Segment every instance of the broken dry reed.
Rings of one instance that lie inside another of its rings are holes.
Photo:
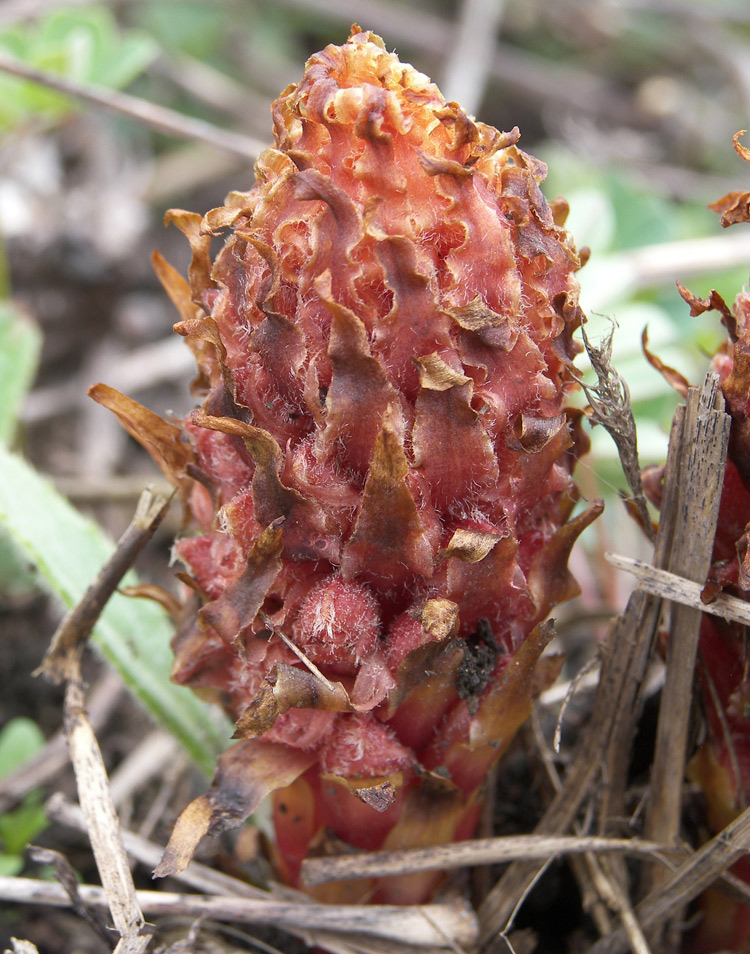
[[[680,455],[680,471],[678,481],[679,532],[675,533],[666,569],[701,585],[705,583],[710,567],[723,482],[731,419],[724,411],[724,400],[718,388],[718,377],[712,374],[702,392],[692,388],[688,395],[682,437],[684,453]],[[682,787],[672,783],[684,777],[689,716],[696,665],[701,609],[679,603],[672,607],[665,682],[661,700],[652,778],[647,830],[651,838],[669,843],[676,837],[679,829]],[[708,545],[700,546],[700,541],[708,541]]]
[[[665,569],[703,585],[709,573],[723,485],[731,419],[724,411],[724,399],[718,387],[718,375],[708,375],[703,390],[690,389],[683,418],[679,475],[676,482],[678,519]],[[701,609],[677,603],[671,605],[665,681],[660,704],[645,830],[648,838],[671,844],[678,836],[682,810],[682,781],[685,775],[690,717],[702,614]],[[656,949],[674,949],[679,941],[680,925],[653,920],[652,942]],[[666,873],[654,866],[645,866],[641,888],[653,893],[667,881]],[[680,915],[676,907],[671,914]]]

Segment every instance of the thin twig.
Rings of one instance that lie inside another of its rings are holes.
[[[448,870],[487,864],[499,864],[521,858],[544,860],[552,856],[593,852],[612,852],[653,857],[665,863],[667,858],[684,858],[684,850],[638,839],[618,839],[590,836],[561,836],[521,835],[456,842],[434,847],[306,859],[302,866],[302,883],[311,886],[337,880],[348,880],[404,874],[433,870]]]
[[[119,931],[121,939],[116,949],[117,954],[142,954],[149,945],[149,937],[142,934],[145,922],[136,894],[132,876],[119,835],[119,822],[109,791],[107,775],[100,749],[86,713],[77,655],[69,661],[68,672],[69,679],[65,695],[64,719],[70,754],[76,776],[79,797],[86,820],[90,841],[103,887],[102,894],[111,914],[115,928]]]
[[[613,567],[635,575],[638,589],[724,619],[750,626],[750,604],[738,598],[722,593],[707,603],[702,600],[703,586],[682,576],[657,568],[647,562],[611,553],[605,553],[604,557]]]
[[[568,860],[569,866],[579,886],[582,908],[590,917],[602,937],[611,930],[611,920],[609,908],[598,886],[593,870],[597,863],[596,855],[587,852],[584,856],[571,855]],[[547,787],[557,794],[562,787],[562,781],[540,723],[538,713],[535,709],[531,717],[531,731],[534,747],[534,753],[540,761],[546,777]],[[575,834],[581,836],[585,829],[576,821],[575,826]]]
[[[577,691],[581,685],[585,685],[585,677],[590,675],[599,668],[600,662],[596,657],[591,657],[568,683],[568,690],[561,704],[555,726],[552,748],[556,754],[559,754],[562,740],[562,729],[563,723],[568,706],[572,701]],[[592,684],[596,684],[595,680]]]
[[[149,488],[141,495],[132,521],[119,540],[114,552],[79,602],[66,616],[57,629],[38,672],[42,672],[54,682],[58,683],[69,677],[71,663],[78,658],[79,650],[88,638],[104,608],[138,555],[152,537],[165,515],[170,502],[161,497],[155,498]]]
[[[0,70],[58,91],[74,98],[125,116],[159,132],[182,139],[204,142],[249,162],[253,161],[266,146],[259,141],[244,135],[219,128],[205,121],[186,116],[175,111],[146,101],[120,91],[110,90],[81,83],[31,66],[0,51]]]
[[[290,888],[274,883],[270,884],[268,890],[263,890],[193,860],[185,869],[174,876],[179,881],[202,893],[259,900],[295,901],[301,904],[315,904],[312,898]],[[344,937],[322,929],[296,928],[285,926],[287,932],[302,939],[311,947],[322,948],[333,954],[398,954],[403,948],[396,948],[393,942],[371,937],[357,939],[352,935]],[[120,835],[128,855],[151,870],[158,864],[164,853],[164,847],[123,828]],[[45,807],[48,817],[52,820],[86,833],[86,823],[80,808],[69,801],[58,792],[50,798]],[[422,954],[433,954],[426,948],[421,948]]]
[[[618,873],[610,868],[606,863],[607,858],[592,858],[590,868],[595,886],[600,897],[605,900],[611,910],[616,911],[619,915],[631,949],[634,954],[651,954],[650,948],[636,917],[625,887],[621,883]]]
[[[87,922],[94,932],[106,943],[110,950],[116,946],[117,942],[116,934],[104,923],[99,912],[92,909],[80,896],[77,879],[73,868],[66,856],[58,851],[30,845],[28,849],[28,854],[31,860],[38,864],[48,865],[55,869],[56,879],[65,890],[69,897],[72,906],[77,915]]]
[[[477,932],[476,920],[467,905],[460,901],[409,906],[377,905],[323,905],[270,900],[265,901],[156,891],[138,891],[136,899],[143,911],[153,917],[175,914],[191,917],[205,915],[216,920],[247,924],[267,923],[286,928],[323,929],[347,934],[351,932],[375,936],[418,946],[446,947],[446,939],[467,947],[475,943]],[[13,902],[43,904],[67,907],[70,903],[67,893],[57,884],[33,879],[0,877],[0,897]],[[103,888],[95,885],[79,885],[80,896],[89,905],[100,907],[107,905],[107,896]]]
[[[299,647],[279,629],[275,627],[268,616],[261,612],[259,615],[267,629],[278,637],[300,660],[312,675],[316,677],[327,690],[332,693],[336,693],[336,685],[330,681]]]
[[[683,907],[709,887],[741,857],[750,850],[750,809],[747,809],[716,836],[695,853],[675,871],[665,884],[651,892],[635,909],[635,913],[642,928],[647,929],[667,922]],[[595,944],[588,950],[587,954],[622,954],[627,949],[628,941],[624,929],[619,929]]]

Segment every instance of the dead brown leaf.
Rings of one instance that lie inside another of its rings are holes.
[[[201,839],[207,834],[216,835],[240,825],[260,804],[267,795],[290,784],[312,765],[317,758],[316,754],[265,741],[252,740],[241,742],[231,747],[220,757],[211,787],[208,792],[191,802],[178,818],[163,857],[154,872],[154,877],[165,877],[182,871],[189,863]]]

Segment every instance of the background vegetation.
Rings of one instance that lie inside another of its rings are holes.
[[[750,124],[750,10],[742,0],[393,0],[216,0],[210,3],[176,0],[51,3],[44,0],[0,0],[0,55],[111,95],[116,89],[264,144],[270,141],[270,101],[300,75],[305,58],[328,43],[345,41],[352,19],[382,35],[387,46],[430,76],[479,118],[500,128],[521,127],[521,146],[549,162],[548,196],[565,195],[571,204],[570,230],[593,254],[581,276],[583,304],[594,341],[615,321],[615,364],[631,388],[643,462],[662,461],[675,397],[641,353],[640,336],[647,325],[651,349],[695,384],[722,335],[715,315],[692,320],[674,287],[677,279],[702,296],[715,286],[730,302],[747,279],[750,243],[742,230],[723,234],[705,204],[746,183],[747,171],[730,146],[733,132]],[[156,247],[179,268],[187,264],[186,242],[160,226],[165,210],[173,206],[203,211],[220,204],[227,190],[252,184],[252,158],[212,137],[183,139],[0,71],[0,628],[0,665],[4,674],[0,717],[0,874],[39,871],[23,857],[25,841],[44,838],[43,793],[72,786],[64,768],[12,798],[1,781],[37,749],[48,752],[59,726],[59,693],[29,675],[39,663],[63,603],[72,604],[107,552],[105,532],[117,536],[127,524],[142,486],[161,478],[112,417],[86,400],[86,388],[103,379],[161,413],[188,411],[192,358],[170,329],[175,316],[150,271],[150,251]],[[151,606],[115,603],[98,631],[97,642],[166,725],[188,725],[181,738],[205,770],[227,727],[167,684],[169,623]],[[122,767],[143,760],[142,738],[157,745],[147,718],[115,689],[101,717],[102,743],[119,785],[120,809],[142,831],[164,831],[194,781],[188,762],[177,756],[166,773],[163,759],[128,786]],[[0,943],[12,933],[34,939],[48,951],[100,949],[77,920],[26,909],[0,914]],[[621,606],[623,583],[578,557],[577,572],[584,585],[582,617]],[[594,454],[580,476],[587,497],[624,486],[607,435],[594,433]],[[596,553],[615,537],[618,548],[637,545],[615,499],[588,549]],[[166,566],[173,521],[141,564],[143,575],[172,586]],[[74,842],[63,845],[83,872],[89,863]],[[95,687],[108,678],[92,659],[87,674]],[[38,483],[37,470],[53,482]]]

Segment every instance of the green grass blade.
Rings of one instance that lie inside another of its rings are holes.
[[[213,708],[203,703],[189,690],[170,683],[169,676],[172,656],[169,644],[172,626],[165,612],[152,601],[129,598],[117,593],[109,602],[93,633],[93,641],[121,675],[125,683],[156,719],[178,738],[201,768],[208,774],[213,771],[216,755],[227,746],[231,732],[229,722]],[[76,604],[113,550],[113,544],[95,523],[82,516],[44,479],[19,457],[0,447],[0,525],[23,556],[35,566],[46,587],[58,596],[67,609]],[[133,585],[137,578],[130,572],[122,585]]]
[[[13,438],[21,405],[35,374],[41,342],[41,335],[36,326],[14,305],[8,300],[0,302],[0,444],[10,444]]]

